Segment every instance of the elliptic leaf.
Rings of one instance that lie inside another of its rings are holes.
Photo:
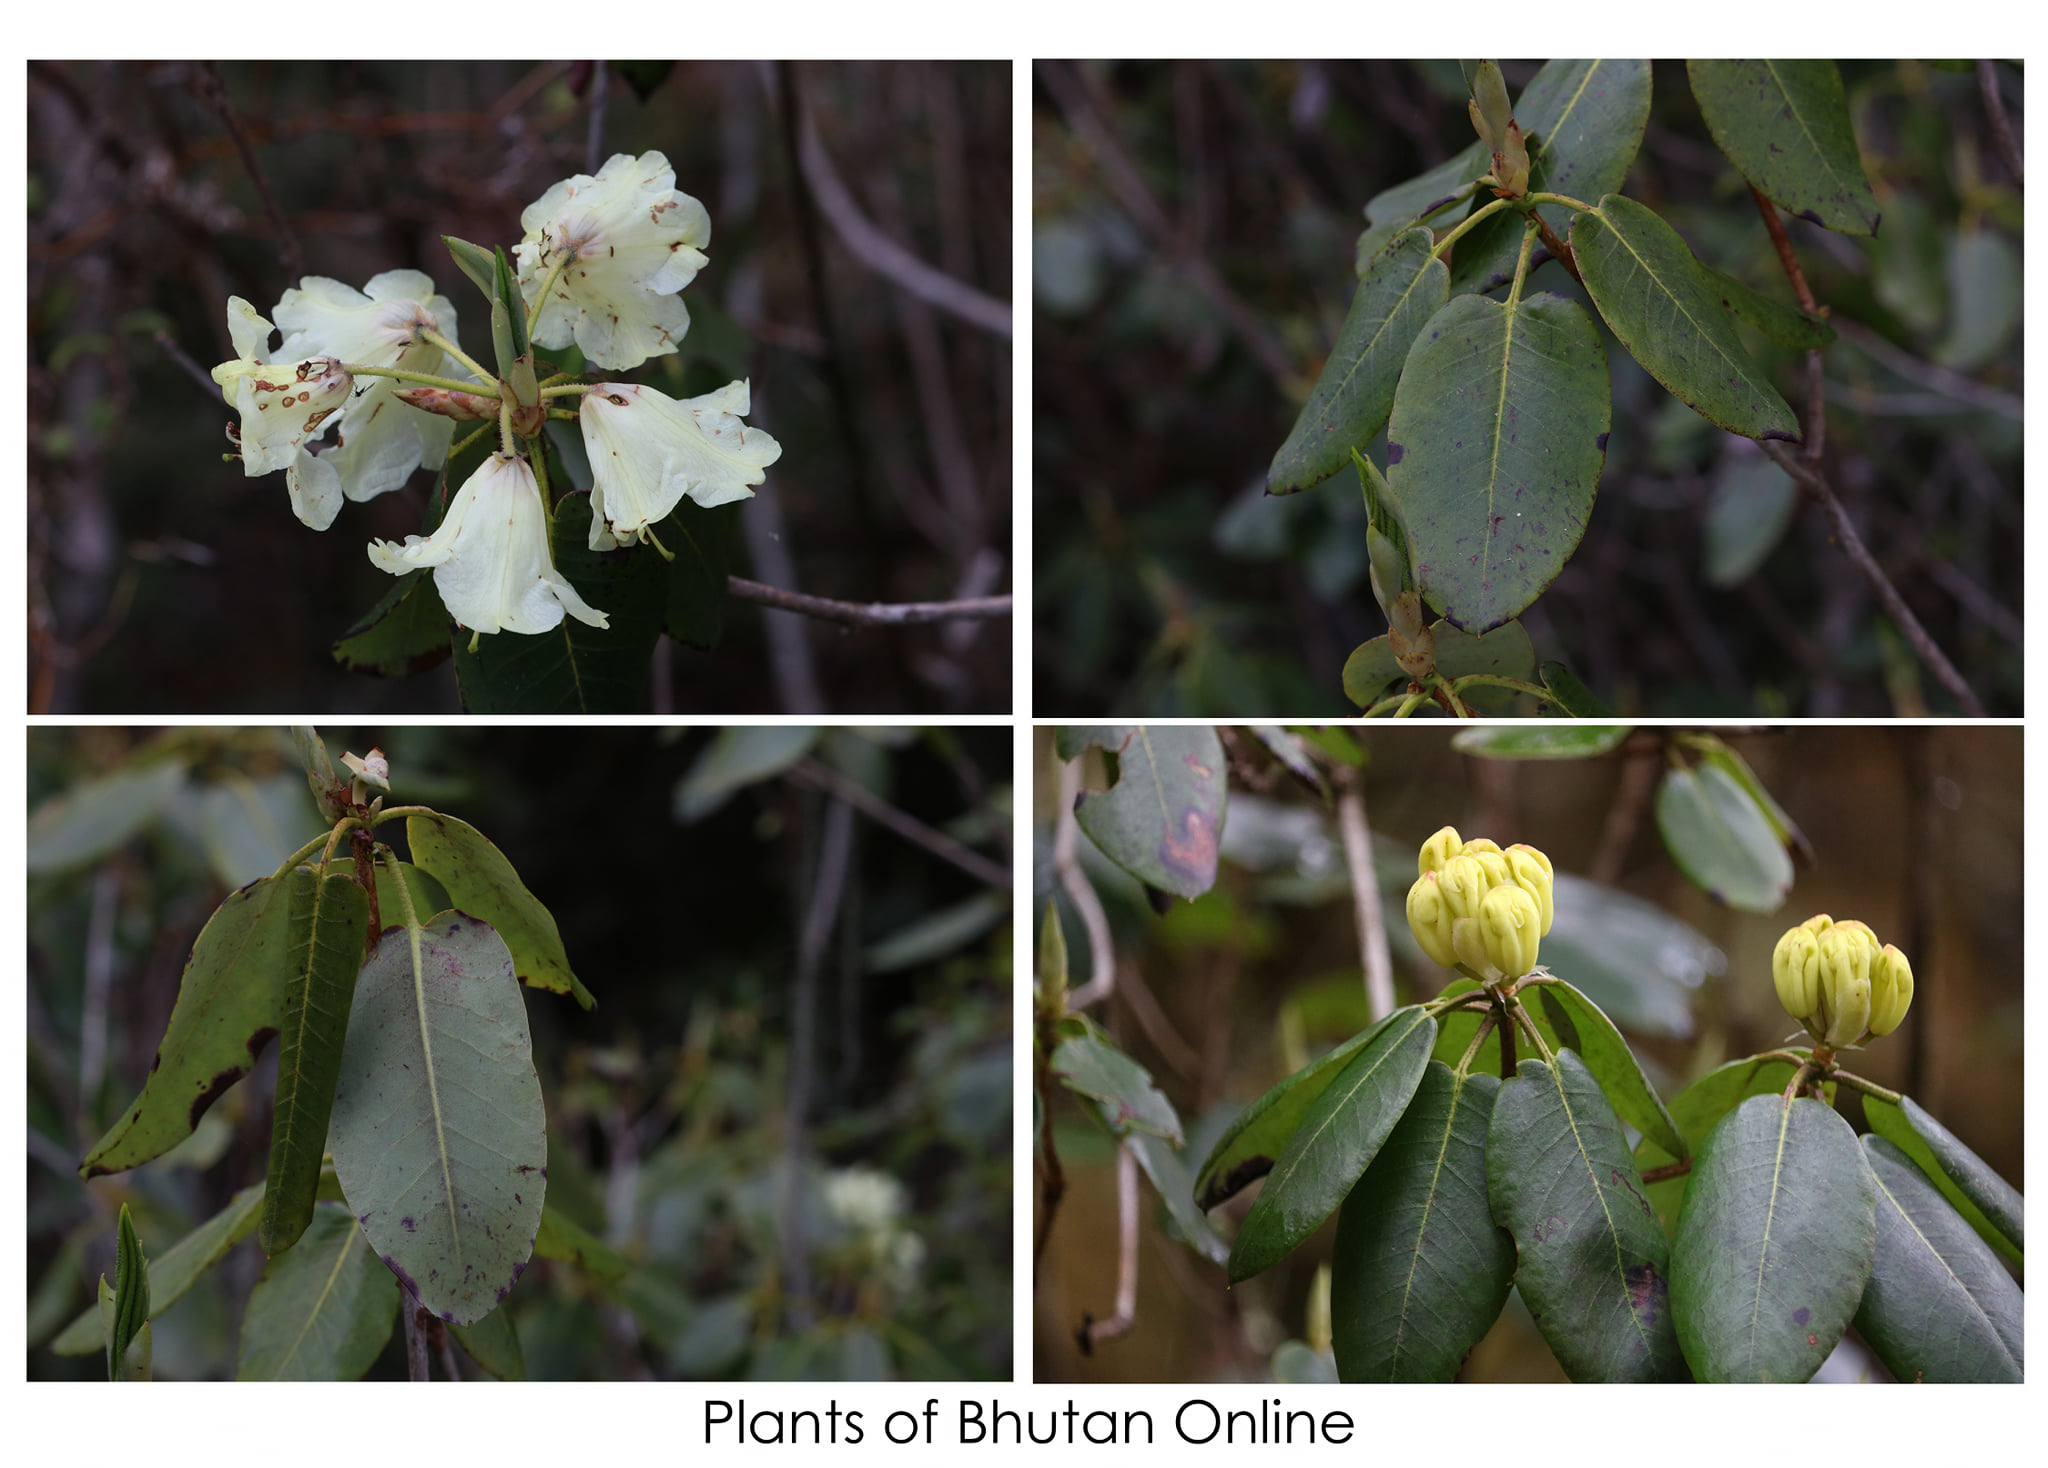
[[[1128,735],[1117,745],[1105,746],[1118,757],[1116,782],[1107,792],[1083,794],[1076,810],[1079,826],[1113,862],[1149,885],[1191,900],[1205,893],[1215,882],[1225,798],[1225,766],[1220,742],[1213,728],[1205,725],[1125,726]]]
[[[1722,771],[1753,801],[1779,841],[1790,851],[1802,853],[1810,860],[1813,854],[1810,842],[1764,785],[1744,758],[1715,734],[1689,734],[1679,736],[1680,742],[1700,755],[1704,764]]]
[[[2022,319],[2023,265],[2019,250],[2002,232],[1982,227],[1959,233],[1950,241],[1947,268],[1951,309],[1948,330],[1933,354],[1937,364],[1962,372],[1976,372],[2002,351],[2018,330]]]
[[[1689,60],[1687,66],[1692,89],[1714,141],[1747,180],[1788,211],[1835,231],[1866,236],[1876,235],[1881,216],[1862,165],[1839,72],[1832,59],[1793,60]]]
[[[348,1201],[375,1250],[426,1307],[446,1320],[471,1324],[500,1304],[529,1260],[544,1201],[546,1157],[545,1118],[524,1007],[510,951],[492,927],[463,912],[448,912],[419,929],[388,930],[358,979],[329,1133],[335,1167]]]
[[[737,790],[781,774],[809,753],[818,741],[820,730],[807,724],[752,727],[730,726],[720,730],[677,786],[672,801],[676,818],[686,824],[704,818],[723,806]]]
[[[1877,1236],[1875,1260],[1854,1319],[1857,1330],[1901,1382],[2020,1382],[2023,1378],[2024,1296],[1997,1258],[1902,1152],[1878,1136],[1862,1138],[1877,1187]]]
[[[552,914],[530,893],[503,852],[473,827],[452,816],[436,813],[407,817],[407,837],[415,866],[439,882],[453,906],[491,925],[512,953],[520,983],[573,996],[584,1009],[594,1008],[595,1000],[571,969]],[[388,926],[398,926],[403,916],[386,907],[379,914]]]
[[[1492,1326],[1507,1298],[1517,1262],[1513,1242],[1493,1224],[1486,1186],[1487,1133],[1500,1081],[1492,1075],[1457,1076],[1447,1065],[1430,1062],[1409,1107],[1342,1206],[1333,1262],[1331,1320],[1334,1351],[1341,1379],[1348,1382],[1450,1381],[1470,1350]]]
[[[1178,1144],[1182,1141],[1181,1125],[1171,1102],[1157,1090],[1148,1071],[1114,1046],[1085,1035],[1063,1040],[1051,1056],[1050,1068],[1070,1089],[1097,1102],[1104,1123],[1118,1138],[1135,1129],[1151,1132]]]
[[[1705,763],[1693,769],[1673,768],[1667,772],[1657,795],[1656,818],[1668,851],[1687,878],[1718,901],[1742,911],[1769,913],[1781,906],[1794,880],[1791,860],[1785,846],[1754,798],[1720,767]]]
[[[1713,1382],[1803,1382],[1809,1380],[1832,1351],[1856,1310],[1872,1266],[1876,1236],[1874,1178],[1849,1125],[1819,1100],[1765,1095],[1743,1101],[1712,1130],[1696,1158],[1672,1252],[1672,1302],[1685,1355],[1698,1379]]]
[[[452,622],[427,569],[414,569],[395,579],[376,604],[333,644],[332,657],[346,669],[388,677],[403,677],[422,672],[446,660],[451,654],[450,629]]]
[[[1984,1240],[2015,1265],[2023,1265],[2023,1197],[1978,1156],[1908,1096],[1896,1105],[1867,1094],[1864,1098],[1865,1116],[1871,1130],[1888,1140],[1922,1169],[1949,1202]]]
[[[1261,1271],[1291,1252],[1336,1209],[1368,1166],[1412,1099],[1435,1040],[1436,1024],[1417,1005],[1399,1010],[1351,1059],[1315,1101],[1272,1170],[1242,1224],[1229,1259],[1229,1278],[1234,1283]]]
[[[1350,463],[1351,450],[1363,447],[1385,426],[1404,361],[1420,329],[1447,300],[1448,268],[1433,256],[1431,231],[1417,227],[1382,249],[1370,263],[1355,292],[1348,315],[1307,402],[1268,470],[1268,493],[1286,494],[1317,484]]]
[[[394,1277],[375,1256],[345,1205],[325,1204],[318,1206],[299,1246],[272,1261],[250,1297],[243,1321],[237,1360],[237,1380],[356,1380],[373,1364],[391,1333],[400,1299]]]
[[[1614,1114],[1594,1077],[1574,1052],[1558,1051],[1555,1068],[1540,1060],[1523,1060],[1499,1092],[1487,1148],[1487,1172],[1493,1217],[1513,1234],[1518,1252],[1515,1282],[1551,1350],[1573,1381],[1627,1382],[1682,1380],[1684,1366],[1672,1322],[1667,1248]]]
[[[88,1155],[80,1168],[83,1178],[126,1170],[163,1154],[190,1135],[205,1111],[233,1084],[247,1074],[282,1024],[287,956],[287,906],[281,881],[266,877],[228,896],[201,931],[186,965],[172,1015],[142,1093]]]
[[[1451,623],[1481,634],[1509,621],[1534,601],[1556,575],[1584,533],[1603,463],[1611,412],[1606,359],[1591,323],[1576,303],[1540,292],[1522,299],[1511,313],[1505,304],[1475,296],[1457,296],[1431,319],[1409,354],[1396,393],[1388,435],[1388,477],[1410,532],[1416,579],[1426,599]]]
[[[1535,673],[1536,656],[1526,630],[1516,621],[1476,636],[1440,619],[1432,624],[1437,670],[1450,680],[1481,673],[1529,681]],[[1389,684],[1408,681],[1393,654],[1384,634],[1357,647],[1347,660],[1343,675],[1346,696],[1363,709],[1387,696]]]
[[[84,780],[44,802],[32,813],[27,828],[26,862],[29,875],[45,874],[88,865],[121,845],[156,818],[185,784],[186,769],[181,761],[167,761]]]
[[[1705,276],[1687,243],[1655,212],[1629,198],[1610,193],[1594,210],[1577,216],[1572,224],[1571,245],[1586,287],[1607,324],[1636,360],[1667,390],[1719,427],[1755,439],[1798,440],[1799,429],[1791,409],[1745,351],[1715,283]]]
[[[1722,474],[1709,501],[1704,522],[1703,569],[1707,582],[1722,589],[1737,586],[1758,570],[1789,529],[1798,505],[1799,494],[1796,482],[1776,462],[1759,458],[1732,461]]]
[[[1726,1063],[1705,1074],[1674,1098],[1667,1109],[1690,1150],[1696,1153],[1710,1132],[1730,1110],[1752,1096],[1781,1094],[1793,1075],[1794,1065],[1776,1058],[1752,1057]],[[1674,1234],[1690,1174],[1684,1174],[1649,1184],[1649,1197],[1667,1234]],[[1635,1159],[1644,1173],[1678,1162],[1678,1155],[1645,1136],[1636,1148]],[[1825,1092],[1831,1101],[1834,1087],[1830,1082]],[[1805,1051],[1788,1052],[1804,1056]]]
[[[410,862],[394,862],[380,857],[375,864],[374,878],[380,927],[397,927],[403,923],[406,905],[399,895],[399,884],[402,880],[413,910],[421,921],[455,906],[438,880]],[[339,857],[328,864],[328,875],[353,875],[354,865],[352,858]]]
[[[1699,267],[1704,281],[1720,294],[1721,304],[1774,343],[1794,350],[1817,349],[1834,341],[1835,333],[1827,322],[1800,309],[1768,298],[1736,277],[1701,263]]]
[[[1633,725],[1605,725],[1574,723],[1550,725],[1488,725],[1462,731],[1453,738],[1452,747],[1460,753],[1486,758],[1520,760],[1577,759],[1599,756],[1618,746],[1633,729]]]
[[[1618,1116],[1643,1136],[1654,1140],[1678,1161],[1690,1156],[1690,1148],[1667,1107],[1649,1082],[1613,1021],[1580,991],[1568,983],[1558,979],[1522,992],[1548,1008],[1552,1003],[1563,1008],[1564,1020],[1552,1020],[1562,1030],[1567,1020],[1577,1040],[1573,1047],[1599,1083]]]

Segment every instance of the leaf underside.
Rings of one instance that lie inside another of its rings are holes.
[[[273,1261],[249,1298],[238,1345],[237,1380],[356,1380],[372,1365],[391,1332],[400,1298],[395,1278],[376,1257],[345,1206],[324,1203],[315,1209],[299,1245]]]
[[[435,813],[408,817],[406,829],[414,866],[438,882],[452,906],[490,923],[512,953],[520,983],[571,996],[586,1010],[594,1007],[595,999],[572,971],[553,916],[527,888],[500,849],[475,828],[453,816]],[[382,910],[386,924],[396,925],[401,917],[387,907]]]
[[[1783,904],[1795,877],[1787,848],[1754,798],[1721,766],[1706,763],[1694,768],[1672,768],[1667,772],[1656,797],[1655,812],[1659,830],[1675,863],[1691,882],[1725,905],[1747,912],[1770,913]]]
[[[1084,794],[1075,813],[1080,827],[1112,861],[1149,885],[1191,900],[1215,884],[1225,792],[1225,766],[1220,742],[1212,726],[1183,725],[1122,725],[1126,733],[1112,751],[1118,755],[1118,780],[1108,792]]]
[[[1795,60],[1690,60],[1687,67],[1692,89],[1714,141],[1748,181],[1791,213],[1838,232],[1875,236],[1881,216],[1862,164],[1839,71],[1832,59]]]

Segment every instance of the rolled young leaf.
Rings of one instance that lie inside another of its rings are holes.
[[[106,1325],[106,1346],[109,1381],[121,1379],[131,1344],[146,1330],[151,1313],[147,1265],[132,1222],[128,1205],[123,1203],[118,1216],[116,1278],[112,1313]]]
[[[408,816],[406,830],[414,865],[438,881],[454,907],[490,923],[512,953],[520,983],[573,996],[584,1009],[594,1008],[595,1000],[571,969],[553,917],[525,886],[505,855],[475,828],[452,816],[433,813]],[[399,914],[382,908],[386,923],[397,924]]]
[[[1867,236],[1877,234],[1881,216],[1862,164],[1839,71],[1832,60],[1700,60],[1686,63],[1692,89],[1714,141],[1748,181],[1788,211],[1834,231]]]

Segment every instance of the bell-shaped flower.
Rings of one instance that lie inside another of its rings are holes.
[[[1837,1048],[1855,1043],[1869,1024],[1872,1007],[1871,966],[1876,953],[1874,941],[1866,939],[1861,924],[1838,923],[1819,938],[1820,986],[1825,998],[1828,1024],[1820,1039]]]
[[[780,457],[781,447],[773,437],[740,421],[750,409],[749,382],[738,380],[708,395],[678,401],[646,386],[601,383],[582,397],[579,416],[584,444],[592,469],[590,548],[604,551],[640,537],[667,515],[685,495],[706,508],[753,496],[766,468]]]
[[[553,565],[549,547],[548,518],[533,471],[525,460],[500,454],[489,457],[456,493],[440,525],[430,537],[408,536],[403,546],[376,540],[367,548],[372,563],[393,575],[431,566],[436,588],[449,614],[461,625],[480,633],[549,631],[561,623],[565,611],[589,625],[607,627],[607,615],[591,608]]]
[[[1406,913],[1412,934],[1429,958],[1446,968],[1455,967],[1457,958],[1452,941],[1452,917],[1440,891],[1440,874],[1433,870],[1424,872],[1410,888],[1406,901]]]
[[[273,327],[245,299],[231,296],[227,310],[228,327],[238,359],[215,366],[211,375],[242,420],[236,438],[249,477],[292,468],[307,457],[302,448],[348,402],[353,380],[333,354],[310,355],[300,358],[280,353],[274,361],[268,345]],[[302,501],[297,482],[293,482],[293,506],[301,519],[318,530],[332,523],[340,496],[313,495]]]
[[[348,363],[467,380],[472,375],[419,333],[425,328],[455,342],[458,325],[453,304],[435,291],[432,279],[417,270],[393,270],[372,277],[364,292],[326,277],[304,277],[297,288],[286,291],[274,314],[286,336],[281,352],[330,355]],[[400,487],[417,467],[440,468],[454,432],[454,420],[415,410],[396,397],[402,381],[385,376],[363,376],[338,422],[335,447],[318,454],[318,469],[301,466],[302,477],[332,479],[345,498],[360,502]]]
[[[591,366],[621,371],[675,350],[689,327],[689,313],[676,294],[704,267],[711,230],[708,213],[696,198],[676,190],[673,171],[663,153],[652,151],[637,157],[613,155],[595,176],[580,174],[557,183],[521,214],[524,241],[514,247],[520,289],[536,322],[533,339],[544,348],[566,348],[573,340]],[[551,274],[556,279],[545,302],[536,298]]]

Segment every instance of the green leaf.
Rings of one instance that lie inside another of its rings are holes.
[[[1790,212],[1835,231],[1864,236],[1876,235],[1881,217],[1862,164],[1839,71],[1832,60],[1695,60],[1686,63],[1692,90],[1716,144],[1750,183]]]
[[[1703,572],[1709,584],[1722,588],[1738,586],[1758,570],[1789,529],[1798,506],[1799,493],[1795,480],[1773,461],[1761,458],[1733,460],[1719,479],[1708,504],[1704,523]]]
[[[526,309],[517,281],[516,275],[502,246],[495,246],[493,259],[496,297],[505,305],[512,334],[513,358],[527,358],[531,350]]]
[[[387,857],[378,859],[373,873],[381,927],[397,927],[403,923],[406,907],[399,895],[398,883],[402,879],[415,913],[422,920],[455,906],[440,883],[431,875],[409,862],[394,863]],[[354,871],[353,859],[343,857],[328,863],[328,875],[352,875]]]
[[[1793,882],[1791,859],[1770,821],[1754,799],[1724,769],[1704,763],[1695,769],[1674,767],[1667,772],[1656,799],[1657,824],[1673,860],[1688,879],[1718,901],[1742,911],[1768,913],[1781,906]]]
[[[1697,261],[1702,279],[1711,291],[1718,291],[1721,304],[1740,319],[1745,321],[1774,343],[1795,350],[1818,349],[1835,340],[1835,332],[1827,322],[1800,309],[1768,298],[1734,276]]]
[[[109,1381],[146,1381],[151,1379],[153,1345],[151,1328],[146,1321],[133,1336],[126,1338],[126,1343],[117,1355],[114,1344],[120,1333],[120,1310],[114,1289],[102,1274],[97,1283],[97,1311],[104,1341]]]
[[[2022,316],[2023,263],[2016,245],[1996,230],[1981,227],[1960,232],[1949,242],[1947,265],[1951,309],[1947,332],[1933,354],[1938,365],[1969,374],[1983,368],[2006,347],[2020,327]]]
[[[1592,211],[1575,218],[1570,242],[1588,292],[1611,330],[1633,356],[1667,390],[1717,426],[1753,439],[1799,440],[1798,423],[1787,403],[1743,349],[1733,321],[1684,240],[1652,210],[1623,196],[1610,194]]]
[[[1494,1226],[1487,1193],[1485,1163],[1489,1125],[1500,1081],[1491,1075],[1456,1076],[1447,1065],[1430,1062],[1407,1110],[1342,1206],[1333,1261],[1331,1320],[1334,1351],[1341,1379],[1348,1382],[1449,1381],[1501,1312],[1515,1272],[1517,1254],[1508,1236]]]
[[[523,1354],[518,1336],[507,1311],[499,1310],[487,1315],[473,1325],[450,1325],[449,1329],[470,1359],[496,1379],[503,1381],[522,1381],[526,1379]]]
[[[530,1258],[547,1187],[545,1115],[512,954],[492,927],[463,912],[449,912],[420,928],[388,931],[358,979],[329,1135],[336,1170],[351,1207],[374,1248],[426,1308],[452,1322],[471,1325],[502,1302]]]
[[[922,914],[868,947],[863,955],[863,966],[870,975],[891,973],[958,953],[998,925],[1010,914],[1010,895],[991,891],[977,894],[960,902]]]
[[[1521,1060],[1515,1077],[1501,1086],[1487,1149],[1487,1174],[1493,1217],[1513,1234],[1518,1250],[1516,1285],[1560,1364],[1573,1381],[1665,1381],[1683,1378],[1684,1365],[1673,1328],[1668,1289],[1668,1252],[1612,1109],[1594,1077],[1576,1054],[1559,1051],[1555,1068],[1538,1059]]]
[[[1337,1208],[1372,1161],[1415,1093],[1435,1040],[1436,1024],[1418,1005],[1402,1009],[1357,1052],[1313,1104],[1265,1182],[1242,1224],[1228,1262],[1232,1284],[1258,1273],[1291,1252]]]
[[[609,629],[598,629],[567,615],[557,627],[541,635],[504,632],[479,637],[476,653],[469,650],[472,633],[458,628],[452,644],[464,706],[472,713],[615,713],[636,711],[641,703],[652,652],[661,630],[667,594],[663,560],[650,545],[599,553],[588,549],[589,495],[571,492],[562,498],[550,518],[554,565],[591,607],[608,614]]]
[[[534,1243],[533,1256],[576,1264],[599,1280],[610,1282],[624,1277],[632,1267],[627,1259],[574,1221],[553,1208],[544,1208]]]
[[[159,1317],[182,1297],[200,1277],[257,1227],[265,1188],[261,1182],[236,1193],[225,1208],[148,1263],[151,1319]],[[50,1342],[50,1349],[59,1356],[82,1356],[103,1348],[102,1333],[96,1309],[87,1308]]]
[[[293,1247],[312,1219],[355,979],[363,960],[369,912],[369,893],[349,874],[317,875],[311,867],[297,866],[285,877],[288,908],[288,963],[266,1197],[259,1238],[266,1255],[273,1257]]]
[[[809,725],[777,725],[752,727],[729,726],[720,730],[674,790],[673,812],[677,820],[688,825],[717,811],[740,789],[779,776],[809,754],[819,740],[819,729]]]
[[[1162,1138],[1146,1131],[1130,1130],[1122,1139],[1154,1186],[1179,1236],[1194,1250],[1213,1264],[1224,1264],[1230,1248],[1215,1231],[1204,1213],[1193,1204],[1187,1163],[1181,1152]]]
[[[1812,846],[1803,833],[1765,787],[1741,755],[1717,736],[1709,734],[1683,734],[1677,737],[1680,742],[1700,755],[1704,764],[1724,772],[1756,805],[1780,843],[1790,851],[1803,853],[1811,860]]]
[[[1586,313],[1563,297],[1537,292],[1513,308],[1479,296],[1457,296],[1431,319],[1406,359],[1388,428],[1388,475],[1410,534],[1417,582],[1430,605],[1464,630],[1483,633],[1510,621],[1535,600],[1554,578],[1584,533],[1602,468],[1611,415],[1606,358]]]
[[[323,1204],[317,1208],[299,1246],[272,1260],[248,1301],[237,1356],[237,1380],[357,1380],[372,1366],[392,1331],[400,1300],[393,1275],[375,1256],[346,1206]]]
[[[1489,170],[1491,160],[1485,147],[1476,140],[1456,155],[1422,174],[1374,195],[1363,208],[1368,224],[1400,224],[1429,217],[1464,192],[1469,197],[1466,187]]]
[[[282,1024],[287,956],[287,906],[281,881],[266,877],[230,895],[207,922],[188,958],[170,1019],[142,1093],[86,1157],[81,1167],[82,1177],[125,1171],[163,1154],[190,1135],[208,1108],[231,1086],[247,1074]]]
[[[1903,1152],[1878,1136],[1861,1139],[1877,1184],[1877,1242],[1873,1266],[1854,1319],[1855,1327],[1896,1378],[1903,1382],[2022,1382],[2024,1307],[2022,1292],[1994,1255]]]
[[[443,662],[451,653],[450,632],[451,622],[428,570],[415,569],[395,579],[378,602],[335,643],[332,650],[336,662],[351,670],[386,677],[403,677],[422,672]]]
[[[122,769],[110,775],[84,780],[44,802],[31,815],[27,828],[26,865],[31,877],[87,866],[125,843],[160,815],[185,784],[186,770],[182,760]]]
[[[1670,1115],[1689,1148],[1695,1154],[1720,1120],[1740,1103],[1753,1096],[1782,1094],[1796,1066],[1783,1060],[1751,1057],[1717,1066],[1681,1092],[1669,1105]],[[1674,1234],[1690,1175],[1683,1175],[1649,1184],[1649,1197],[1667,1234]],[[1643,1173],[1678,1162],[1680,1156],[1647,1136],[1636,1146],[1635,1159]],[[1825,1094],[1832,1100],[1832,1083]]]
[[[1280,1081],[1238,1115],[1212,1148],[1197,1175],[1194,1194],[1198,1206],[1205,1211],[1221,1204],[1257,1179],[1269,1173],[1305,1117],[1352,1057],[1392,1021],[1392,1014],[1356,1034],[1325,1055]]]
[[[665,565],[666,603],[663,628],[674,639],[701,648],[715,648],[720,640],[729,576],[737,559],[743,501],[705,509],[686,497],[654,528],[659,541],[675,558]]]
[[[525,886],[511,863],[494,844],[469,824],[446,814],[434,813],[407,817],[407,839],[415,866],[439,882],[454,907],[491,925],[511,952],[520,983],[571,996],[586,1010],[595,1006],[594,998],[572,971],[553,917]],[[381,912],[386,924],[397,925],[400,915],[385,907]]]
[[[1062,1041],[1052,1054],[1049,1068],[1070,1089],[1096,1102],[1103,1122],[1119,1139],[1134,1129],[1150,1132],[1178,1145],[1184,1140],[1180,1121],[1170,1101],[1156,1087],[1149,1071],[1111,1044],[1086,1036],[1076,1036]]]
[[[496,297],[496,267],[494,254],[476,245],[451,235],[443,235],[443,241],[458,267],[484,294],[488,300]]]
[[[1437,671],[1452,680],[1480,673],[1529,681],[1537,668],[1534,649],[1525,629],[1515,620],[1477,637],[1441,619],[1432,624]],[[1389,684],[1408,681],[1392,652],[1384,635],[1360,645],[1348,658],[1342,675],[1346,697],[1363,709],[1387,696]]]
[[[114,1307],[107,1335],[107,1362],[110,1382],[121,1378],[121,1365],[128,1359],[130,1345],[145,1328],[151,1316],[148,1267],[134,1228],[128,1205],[123,1203],[119,1212],[117,1228],[117,1257]]]
[[[1402,235],[1373,259],[1357,288],[1344,323],[1307,402],[1268,470],[1268,493],[1287,494],[1317,484],[1347,465],[1353,449],[1365,446],[1386,424],[1403,364],[1422,326],[1447,300],[1448,268],[1433,256],[1431,231],[1418,227]]]
[[[1714,1382],[1803,1382],[1809,1380],[1833,1350],[1856,1309],[1871,1270],[1876,1238],[1874,1177],[1848,1124],[1819,1100],[1758,1096],[1747,1099],[1716,1126],[1699,1152],[1673,1246],[1671,1300],[1687,1360],[1699,1380]]]
[[[1226,769],[1220,742],[1212,726],[1170,725],[1091,726],[1114,731],[1102,746],[1117,757],[1117,777],[1107,793],[1083,793],[1077,805],[1079,826],[1113,862],[1149,885],[1191,900],[1214,885],[1218,858],[1218,842],[1224,814]]]
[[[330,781],[336,778],[326,745],[315,727],[296,725],[290,727],[289,734],[295,749],[305,766],[309,779]]]
[[[1560,716],[1574,718],[1612,718],[1613,711],[1606,703],[1593,694],[1566,664],[1556,661],[1542,663],[1539,676],[1550,697],[1550,702]]]
[[[1302,737],[1278,724],[1255,724],[1248,727],[1256,739],[1299,780],[1322,795],[1326,802],[1329,796],[1329,788],[1321,770],[1309,756],[1307,746]]]
[[[1620,1118],[1680,1161],[1691,1155],[1689,1146],[1662,1099],[1657,1095],[1612,1019],[1582,993],[1566,981],[1556,980],[1522,992],[1545,1008],[1560,1006],[1576,1038],[1575,1048]],[[1552,1015],[1552,1023],[1561,1031],[1567,1026]]]
[[[1460,753],[1486,758],[1518,760],[1574,759],[1596,757],[1616,748],[1633,730],[1633,725],[1598,725],[1576,723],[1552,725],[1490,725],[1461,731],[1452,739],[1452,747]]]
[[[1866,1094],[1863,1099],[1866,1120],[1871,1130],[1886,1139],[1919,1166],[1950,1204],[1992,1248],[2019,1267],[2023,1267],[2023,1197],[1988,1165],[1908,1096],[1897,1105]]]

